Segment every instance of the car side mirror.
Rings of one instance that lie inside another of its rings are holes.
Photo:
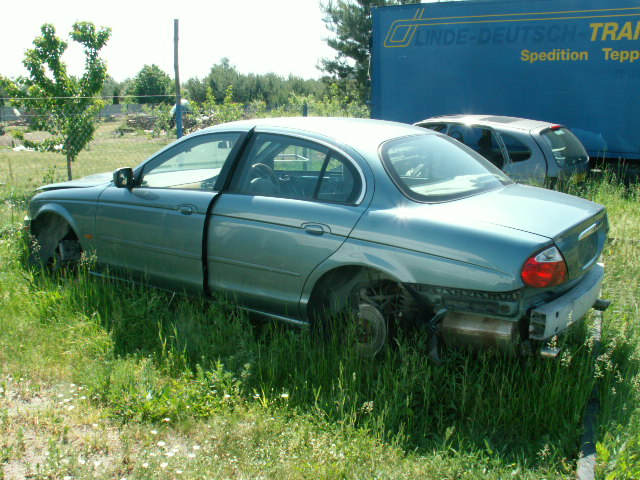
[[[123,188],[132,189],[134,180],[133,169],[129,167],[123,167],[116,169],[113,173],[113,182],[117,188]]]

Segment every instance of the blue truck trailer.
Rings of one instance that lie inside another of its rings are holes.
[[[623,158],[635,169],[640,162],[640,0],[488,0],[484,1],[453,1],[373,8],[373,28],[371,50],[371,117],[411,123],[436,115],[469,113],[515,116],[564,124],[572,129],[585,146],[591,158],[618,162]]]

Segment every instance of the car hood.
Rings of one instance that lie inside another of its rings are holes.
[[[64,182],[45,185],[38,188],[37,191],[48,191],[60,189],[77,188],[85,188],[97,186],[109,183],[112,180],[113,176],[112,172],[104,172],[102,173],[94,174],[75,180]]]

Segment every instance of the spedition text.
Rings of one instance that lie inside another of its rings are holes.
[[[549,51],[539,51],[521,50],[521,61],[529,63],[563,61],[589,61],[589,51],[574,51],[570,49],[554,49]]]

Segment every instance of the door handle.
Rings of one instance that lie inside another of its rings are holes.
[[[313,235],[323,235],[327,230],[328,232],[327,227],[324,226],[320,224],[308,223],[307,224],[303,224],[303,227],[306,232]]]
[[[191,205],[185,204],[181,205],[177,205],[176,209],[179,213],[185,215],[189,215],[195,212],[195,207]]]

